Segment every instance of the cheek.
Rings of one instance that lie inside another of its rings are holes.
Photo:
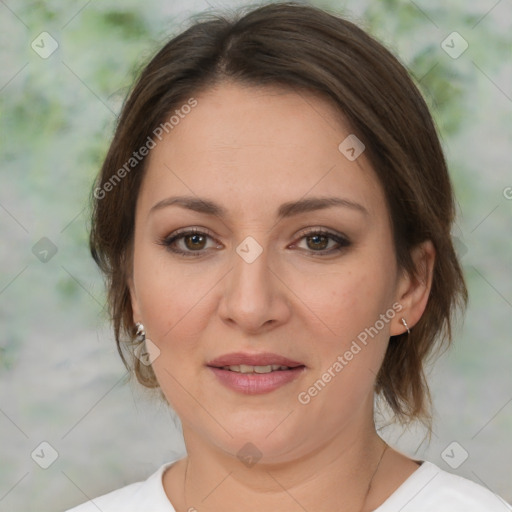
[[[182,347],[192,349],[208,319],[206,309],[208,305],[208,295],[218,281],[217,277],[214,272],[205,271],[205,267],[194,263],[186,264],[176,264],[164,250],[142,249],[135,255],[134,264],[135,283],[142,317],[147,325],[146,331],[151,339],[162,351],[171,350],[178,350]]]
[[[309,332],[313,334],[311,327],[315,316],[322,320],[318,324],[322,330],[316,336],[315,351],[318,356],[317,364],[303,392],[302,399],[308,402],[306,409],[314,417],[326,417],[325,429],[336,428],[349,411],[355,411],[373,395],[373,386],[386,350],[391,322],[395,315],[392,305],[390,291],[389,274],[378,266],[373,266],[367,260],[361,269],[357,270],[353,267],[351,272],[332,273],[304,283],[304,300],[315,314],[309,313]]]
[[[282,291],[273,290],[277,294],[285,294],[291,311],[291,323],[302,323],[307,331],[326,342],[325,346],[336,345],[342,340],[346,343],[354,338],[363,330],[372,325],[390,305],[390,273],[381,260],[373,260],[358,254],[342,260],[335,268],[312,262],[295,261],[287,265],[273,264],[273,271],[279,275],[285,285]],[[134,258],[134,269],[137,294],[142,317],[145,321],[148,335],[162,350],[193,351],[224,297],[224,277],[229,278],[230,265],[203,261],[175,262],[173,257],[160,249],[141,248]]]
[[[339,346],[353,339],[364,329],[374,324],[381,314],[391,306],[392,288],[389,277],[389,271],[377,263],[365,258],[354,258],[351,262],[341,265],[339,269],[322,272],[302,272],[294,276],[293,283],[293,290],[301,300],[305,315],[309,309],[309,317],[312,322],[316,322],[325,340],[330,340]]]
[[[141,314],[144,321],[148,338],[157,346],[160,352],[152,364],[153,369],[162,391],[170,405],[183,419],[198,413],[196,407],[189,394],[200,397],[202,391],[196,387],[205,357],[201,350],[207,324],[212,314],[208,304],[208,297],[218,281],[214,272],[199,271],[199,265],[194,269],[194,263],[183,265],[176,264],[166,252],[149,249],[147,251],[141,250],[134,264],[135,279]]]
[[[357,409],[364,399],[372,394],[374,380],[382,363],[389,338],[390,325],[395,313],[391,308],[393,302],[392,265],[383,264],[386,258],[382,252],[379,258],[365,257],[361,254],[345,263],[337,270],[301,277],[300,286],[297,292],[304,304],[302,316],[310,323],[304,327],[315,341],[315,352],[318,358],[309,385],[314,386],[310,399],[316,403],[308,410],[321,414],[326,413],[333,403],[337,404],[339,413],[333,421],[333,426],[347,411]],[[324,389],[316,395],[317,389]]]

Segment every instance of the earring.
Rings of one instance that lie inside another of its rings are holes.
[[[138,322],[135,325],[137,329],[136,333],[137,341],[140,342],[144,342],[146,336],[145,329],[142,323]]]
[[[403,317],[401,320],[403,324],[406,328],[407,329],[407,333],[410,334],[410,330],[406,321]]]

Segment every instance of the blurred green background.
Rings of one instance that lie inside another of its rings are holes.
[[[2,236],[0,284],[0,511],[33,510],[40,512],[61,510],[147,476],[162,463],[184,453],[177,421],[155,395],[129,381],[117,353],[104,308],[105,298],[102,280],[87,250],[88,194],[109,143],[122,102],[138,70],[165,41],[188,26],[190,16],[206,10],[229,10],[246,2],[134,0],[16,2],[0,1],[0,34],[2,58],[0,73],[0,148],[1,152],[0,225]],[[512,501],[512,345],[511,341],[512,293],[512,179],[510,149],[512,118],[512,5],[504,1],[464,1],[326,0],[309,3],[346,16],[368,30],[395,53],[415,78],[434,114],[444,146],[459,203],[459,218],[453,232],[468,282],[471,299],[465,323],[458,328],[454,348],[442,357],[430,377],[435,405],[434,433],[429,445],[421,429],[405,431],[390,427],[382,431],[383,436],[413,457],[431,460],[442,468],[474,480]],[[449,466],[440,454],[454,440],[469,456],[457,469]],[[59,456],[47,470],[34,462],[42,441],[50,443]],[[443,42],[455,30],[468,48],[457,58]]]

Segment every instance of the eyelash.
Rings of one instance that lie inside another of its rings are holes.
[[[164,238],[159,240],[157,243],[164,246],[171,252],[182,255],[186,257],[199,257],[205,254],[206,250],[202,249],[197,251],[184,250],[173,248],[172,245],[177,241],[191,235],[200,235],[212,238],[214,238],[208,233],[195,228],[191,228],[184,231],[179,231]],[[335,241],[339,246],[328,250],[314,251],[310,250],[311,255],[323,257],[340,252],[350,246],[351,242],[345,236],[328,231],[324,229],[314,229],[302,233],[299,240],[316,235],[320,235],[325,236],[331,240]]]

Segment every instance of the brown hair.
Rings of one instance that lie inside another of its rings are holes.
[[[94,193],[90,248],[93,257],[107,278],[108,302],[118,350],[125,365],[131,369],[124,355],[135,335],[127,280],[131,272],[135,207],[147,159],[143,157],[128,169],[126,164],[148,139],[173,111],[200,91],[226,80],[254,86],[276,86],[294,90],[314,92],[331,101],[366,145],[366,153],[384,190],[391,219],[397,261],[401,270],[416,275],[410,250],[422,241],[432,240],[436,251],[432,288],[425,312],[409,334],[391,337],[384,361],[376,380],[376,393],[382,397],[401,422],[429,418],[430,397],[423,366],[435,347],[448,346],[452,339],[452,320],[457,307],[464,309],[467,302],[467,291],[450,233],[455,214],[453,191],[443,154],[430,113],[420,93],[399,61],[382,45],[353,23],[314,7],[288,2],[261,6],[245,14],[241,12],[229,19],[218,16],[199,21],[163,46],[142,71],[123,107],[113,139],[100,172]],[[153,371],[130,354],[137,380],[147,387],[159,387]]]

